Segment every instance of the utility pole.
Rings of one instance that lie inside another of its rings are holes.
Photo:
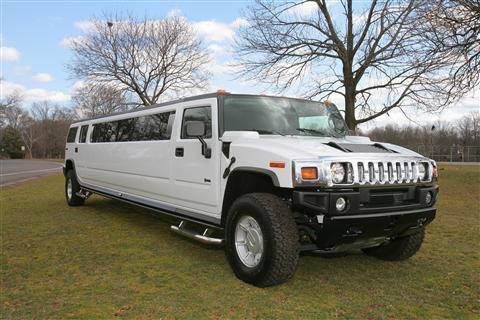
[[[431,152],[431,156],[432,160],[434,156],[434,152],[433,137],[433,133],[436,128],[435,125],[432,125],[431,130],[430,136]]]

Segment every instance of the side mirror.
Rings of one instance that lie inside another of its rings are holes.
[[[206,132],[205,123],[201,121],[187,121],[186,124],[186,135],[189,139],[193,137],[198,138],[201,143],[202,147],[201,152],[204,157],[208,159],[211,158],[211,148],[209,148],[207,144],[203,138]]]
[[[206,130],[204,122],[200,121],[187,121],[186,124],[186,136],[189,137],[195,137],[195,138],[204,136]]]

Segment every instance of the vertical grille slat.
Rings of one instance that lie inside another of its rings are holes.
[[[413,162],[411,163],[412,167],[412,182],[417,182],[419,176],[418,169],[419,171],[417,163]]]
[[[405,162],[404,165],[405,172],[404,174],[404,178],[403,182],[408,183],[410,180],[410,171],[408,162]]]
[[[369,162],[368,165],[368,181],[371,185],[372,184],[375,182],[375,173],[374,166],[372,162]]]
[[[389,179],[388,162],[383,162],[383,183],[389,183],[390,179]]]
[[[379,182],[379,167],[378,162],[374,162],[373,165],[373,178],[372,183],[374,184],[378,182]]]
[[[402,171],[401,163],[400,162],[396,162],[396,166],[395,164],[396,170],[396,179],[397,183],[402,183],[403,178]]]
[[[353,175],[353,182],[356,184],[360,182],[359,175],[358,165],[354,163],[352,163]]]
[[[378,165],[378,181],[379,183],[383,183],[385,179],[384,172],[384,164],[381,162],[379,162]]]
[[[393,183],[395,182],[396,172],[396,166],[394,166],[394,163],[390,162],[387,163],[388,171],[388,179],[389,183]]]

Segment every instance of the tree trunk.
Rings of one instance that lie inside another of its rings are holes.
[[[357,121],[355,117],[355,99],[356,87],[353,75],[352,68],[351,64],[349,59],[343,61],[343,73],[344,79],[343,79],[345,90],[345,120],[349,129],[355,131],[357,125]]]
[[[33,158],[32,153],[32,149],[27,147],[27,159],[31,159]]]

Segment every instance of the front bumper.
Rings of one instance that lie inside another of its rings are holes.
[[[417,232],[434,219],[436,214],[435,204],[438,193],[438,186],[412,186],[407,187],[384,189],[330,190],[295,190],[293,197],[293,207],[297,214],[297,223],[300,229],[300,237],[306,248],[328,250],[355,243],[368,245],[370,239],[386,240],[407,235],[411,233]],[[344,197],[348,204],[345,210],[340,213],[336,211],[335,202],[340,197]],[[428,191],[432,196],[432,202],[427,204],[425,200]]]

